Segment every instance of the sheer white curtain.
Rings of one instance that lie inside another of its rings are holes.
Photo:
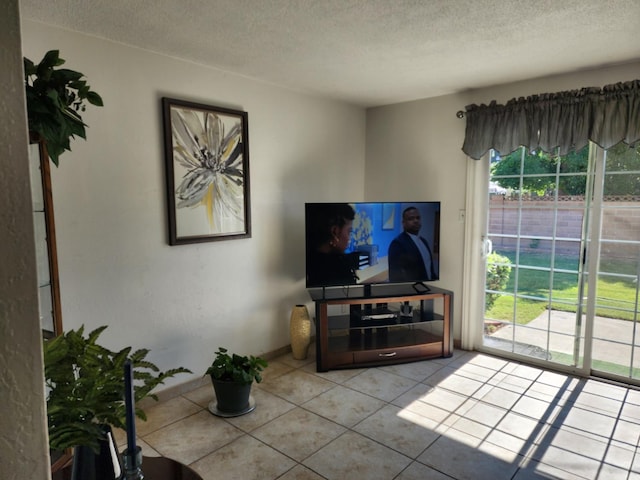
[[[484,314],[484,302],[485,256],[486,248],[484,235],[486,228],[488,205],[487,184],[488,180],[489,162],[478,162],[469,158],[467,162],[467,168],[465,234],[465,254],[463,266],[463,288],[465,300],[462,304],[461,327],[461,349],[471,350],[482,344],[482,321]]]

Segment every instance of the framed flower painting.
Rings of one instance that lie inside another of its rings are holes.
[[[169,244],[174,245],[251,237],[249,186],[248,117],[247,112],[199,104],[165,97],[162,101],[165,149],[169,229]]]

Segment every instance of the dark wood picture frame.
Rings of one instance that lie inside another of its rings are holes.
[[[251,238],[249,171],[248,112],[196,103],[170,98],[162,97],[169,237],[169,245],[175,245],[244,238]]]

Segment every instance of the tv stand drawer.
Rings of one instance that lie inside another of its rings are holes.
[[[434,356],[441,356],[442,350],[442,344],[440,342],[435,349],[435,355],[433,351],[431,353],[426,346],[420,345],[405,347],[388,348],[376,350],[360,351],[353,352],[354,363],[358,364],[382,362],[394,362],[399,360],[420,359],[430,355]]]

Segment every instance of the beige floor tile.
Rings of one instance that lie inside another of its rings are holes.
[[[395,480],[451,480],[451,477],[446,475],[418,462],[414,462],[406,468]]]
[[[453,372],[449,369],[446,370],[448,374],[443,376],[436,381],[434,381],[436,376],[437,378],[444,369],[438,372],[427,379],[425,383],[463,395],[471,396],[484,386],[484,382],[482,381],[475,380]]]
[[[501,381],[496,384],[496,385],[519,394],[524,394],[529,392],[532,387],[535,383],[533,380],[510,374]]]
[[[564,471],[570,472],[582,478],[588,478],[593,479],[597,478],[608,479],[613,479],[617,477],[598,476],[598,472],[601,467],[601,463],[597,459],[588,458],[563,448],[558,448],[554,446],[539,447],[532,455],[534,459],[544,464],[549,465]]]
[[[198,413],[180,420],[156,431],[144,437],[145,441],[153,448],[163,455],[174,459],[188,465],[207,455],[241,436],[243,432],[220,418],[216,417],[206,410],[202,410]]]
[[[352,378],[366,370],[357,368],[351,369],[347,369],[331,370],[327,372],[317,372],[317,367],[315,362],[304,366],[303,370],[307,372],[315,375],[338,384],[343,384],[347,382]]]
[[[514,376],[531,380],[536,380],[544,374],[544,370],[539,368],[522,364],[520,364],[510,372],[511,376]],[[565,380],[560,379],[563,377],[566,379],[566,377],[562,375],[557,377],[555,373],[548,377],[551,384],[557,384],[558,379],[561,383]]]
[[[353,378],[347,382],[346,386],[375,397],[381,400],[389,402],[403,394],[415,386],[417,381],[391,373],[386,372],[380,369],[369,369]]]
[[[299,462],[320,449],[346,431],[344,427],[301,408],[296,408],[252,432],[253,436],[270,445]]]
[[[303,404],[304,408],[346,427],[352,427],[364,419],[384,406],[385,402],[348,388],[338,385]]]
[[[299,405],[324,392],[334,387],[334,383],[321,378],[301,370],[294,370],[274,379],[267,379],[261,384],[261,388],[290,402]]]
[[[417,381],[423,381],[440,370],[443,366],[430,360],[424,360],[426,361],[413,362],[379,367],[380,370],[402,376]]]
[[[476,438],[472,438],[461,432],[456,432],[455,438],[447,433],[436,440],[417,460],[456,479],[511,479],[518,469],[519,463],[522,458],[515,453]]]
[[[627,444],[631,446],[637,446],[638,444],[640,433],[640,428],[638,424],[618,419],[616,425],[612,438],[619,442]]]
[[[529,455],[536,447],[532,440],[525,439],[521,439],[515,436],[496,429],[494,429],[484,438],[489,442],[516,453],[523,456]]]
[[[527,396],[522,396],[511,409],[512,411],[535,419],[547,423],[552,424],[560,412],[562,407],[559,407],[552,403],[551,404],[543,400],[541,400]]]
[[[608,438],[613,434],[617,419],[616,417],[605,414],[598,413],[574,406],[574,407],[565,409],[559,416],[558,421],[562,421],[561,426],[563,427],[567,426]]]
[[[287,354],[279,357],[274,360],[280,363],[290,366],[294,368],[300,368],[306,365],[315,363],[315,349],[312,353],[311,348],[310,348],[306,358],[304,359],[294,359],[292,353]]]
[[[268,382],[273,380],[279,377],[284,374],[288,373],[294,370],[293,366],[281,362],[277,359],[274,360],[270,361],[266,369],[262,373],[263,382]]]
[[[481,402],[474,402],[476,403],[463,414],[465,418],[487,426],[491,428],[496,426],[506,414],[507,410],[488,404]]]
[[[441,435],[436,430],[439,423],[409,411],[390,405],[370,416],[357,425],[354,430],[388,447],[414,459]]]
[[[253,397],[256,407],[252,412],[238,417],[231,417],[226,419],[229,423],[246,432],[250,432],[276,418],[295,408],[295,405],[262,389],[253,388],[251,396]]]
[[[574,394],[569,396],[570,400],[578,407],[595,412],[603,413],[615,417],[617,417],[622,408],[623,402],[612,398],[603,397],[602,395],[598,395],[591,393],[582,391],[581,393],[574,392]]]
[[[508,412],[500,422],[497,427],[497,430],[513,436],[529,443],[537,443],[539,438],[550,428],[549,425],[539,422],[535,419],[518,414],[514,412]]]
[[[584,389],[587,381],[556,372],[542,370],[531,367],[524,367],[525,368],[530,368],[533,372],[527,377],[534,378],[535,376],[536,383],[540,383],[561,388],[565,390],[572,391],[575,389]],[[615,399],[615,387],[611,386],[612,395],[610,397]],[[518,373],[523,366],[520,366],[514,373]]]
[[[199,406],[185,398],[180,396],[160,403],[146,410],[147,421],[136,421],[137,434],[142,437],[150,433],[178,420],[194,414],[201,410]]]
[[[492,428],[486,425],[469,419],[465,417],[461,417],[456,421],[454,422],[446,434],[449,436],[454,436],[456,431],[469,435],[481,440],[486,438],[492,433]]]
[[[491,368],[471,363],[467,363],[459,366],[455,369],[456,375],[478,381],[484,383],[488,381],[495,376],[497,372]]]
[[[509,365],[510,361],[499,358],[476,352],[471,352],[466,361],[470,364],[477,365],[492,369],[497,372],[502,370]]]
[[[475,398],[479,398],[484,402],[506,409],[510,409],[520,399],[521,395],[512,391],[498,387],[492,387],[483,395]]]
[[[477,352],[473,352],[460,350],[454,350],[452,356],[445,358],[435,358],[430,361],[436,362],[448,367],[455,368],[460,365],[464,365],[476,356]]]
[[[394,478],[411,463],[411,459],[382,445],[354,432],[349,431],[304,461],[303,464],[329,480],[359,479],[376,480],[388,480]]]
[[[209,403],[213,400],[215,396],[213,386],[210,382],[208,385],[203,386],[191,391],[184,394],[183,396],[203,408],[208,408]]]
[[[324,480],[324,478],[311,470],[307,468],[302,465],[298,465],[290,470],[277,480]]]
[[[294,461],[258,440],[245,434],[233,442],[190,465],[193,469],[201,475],[204,480],[274,480],[297,465]]]
[[[640,423],[640,405],[632,403],[625,403],[622,408],[620,416],[623,419],[635,423]]]
[[[584,480],[584,478],[571,473],[537,461],[529,459],[525,459],[522,463],[513,480],[547,480],[551,479],[566,480]],[[628,479],[631,480],[633,476]]]
[[[467,397],[448,390],[433,387],[433,386],[423,384],[419,384],[392,402],[395,405],[418,412],[424,409],[422,403],[430,406],[437,407],[445,412],[453,413],[467,401]]]

